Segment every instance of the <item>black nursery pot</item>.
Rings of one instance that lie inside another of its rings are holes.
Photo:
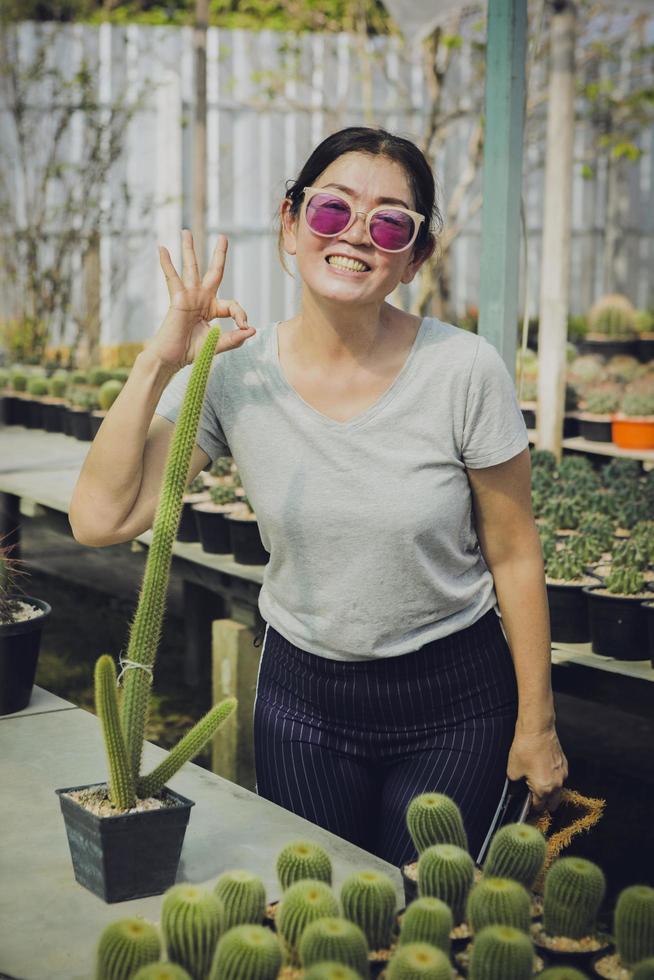
[[[62,403],[42,403],[43,427],[47,432],[63,432],[63,421],[66,408]]]
[[[226,520],[226,512],[204,510],[201,505],[193,505],[192,514],[202,548],[205,552],[215,554],[229,554],[232,550],[230,528]]]
[[[587,594],[592,648],[594,653],[624,661],[641,660],[646,657],[646,611],[643,607],[643,598],[614,595],[595,595],[596,590],[603,586],[593,586],[582,589]]]
[[[226,515],[225,519],[228,525],[231,544],[230,550],[234,555],[234,559],[237,563],[249,565],[265,565],[269,559],[269,555],[263,546],[257,522],[253,520],[244,520],[233,515]]]
[[[94,439],[104,419],[106,412],[90,412],[89,418],[91,434],[91,438]]]
[[[535,409],[521,406],[521,411],[526,428],[532,430],[536,428],[536,413]]]
[[[637,351],[638,360],[642,363],[646,363],[654,359],[654,335],[648,335],[639,337]]]
[[[593,339],[586,337],[577,343],[577,348],[580,355],[599,354],[606,359],[623,355],[636,356],[638,349],[638,338]]]
[[[642,603],[642,607],[644,611],[647,628],[648,654],[653,667],[654,669],[654,600]]]
[[[550,616],[551,638],[554,642],[577,643],[586,643],[590,641],[590,627],[588,611],[588,598],[581,585],[576,585],[571,583],[559,584],[547,583],[547,593]],[[600,580],[595,578],[596,583],[600,585]]]
[[[167,788],[163,790],[167,798],[175,801],[175,805],[160,809],[102,817],[93,814],[66,794],[103,784],[56,789],[63,815],[76,880],[108,904],[160,894],[175,883],[180,855],[193,801]]]
[[[198,532],[192,509],[192,503],[188,502],[183,502],[180,520],[176,536],[177,540],[184,543],[191,543],[199,541]]]
[[[578,418],[579,430],[579,435],[586,440],[591,441],[608,443],[612,443],[612,424],[610,416],[597,416],[593,418],[584,417],[581,414]]]
[[[28,427],[28,411],[29,413],[28,399],[21,394],[11,396],[11,404],[10,408],[11,424]]]
[[[70,434],[80,441],[92,441],[93,435],[91,427],[90,412],[86,410],[73,410],[69,409],[68,415],[70,428]]]
[[[26,416],[27,427],[31,429],[38,429],[43,428],[43,411],[41,401],[37,399],[26,400],[27,415]]]
[[[0,716],[23,710],[29,704],[35,678],[43,626],[51,612],[51,606],[45,601],[27,596],[11,596],[37,607],[42,614],[32,619],[11,624],[0,624]]]

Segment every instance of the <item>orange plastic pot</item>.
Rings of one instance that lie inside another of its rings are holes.
[[[638,417],[616,416],[612,422],[612,440],[618,447],[628,449],[654,449],[654,417],[648,416]]]

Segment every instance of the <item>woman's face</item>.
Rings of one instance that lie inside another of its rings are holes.
[[[415,260],[413,246],[405,251],[396,253],[385,252],[375,247],[366,230],[364,217],[360,214],[349,229],[332,237],[322,237],[313,233],[306,222],[303,206],[297,219],[290,217],[289,201],[282,204],[283,242],[286,252],[295,255],[299,273],[305,286],[324,299],[358,305],[381,304],[400,282],[409,283],[426,257]],[[386,157],[351,151],[333,161],[311,185],[336,190],[347,198],[356,210],[367,212],[382,203],[381,198],[393,199],[411,210],[417,210],[403,166]],[[366,271],[352,271],[329,264],[327,257],[341,255],[360,260],[367,265]]]

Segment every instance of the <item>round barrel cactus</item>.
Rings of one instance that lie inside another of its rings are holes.
[[[361,980],[361,975],[356,971],[344,964],[332,962],[324,962],[319,964],[316,964],[304,972],[304,980]]]
[[[275,980],[281,968],[283,958],[281,946],[274,932],[260,925],[252,924],[238,925],[224,933],[217,945],[208,980],[265,980]]]
[[[222,902],[224,914],[223,928],[226,931],[234,926],[247,923],[261,924],[265,911],[266,896],[264,884],[259,877],[246,870],[235,869],[226,872],[221,875],[216,883],[214,892],[218,899]]]
[[[467,903],[467,920],[475,934],[487,926],[496,925],[507,925],[528,933],[531,922],[531,906],[529,894],[519,882],[506,878],[487,878],[483,877],[470,891]]]
[[[451,943],[450,934],[454,924],[451,910],[447,904],[439,898],[424,896],[416,899],[409,904],[402,919],[399,940],[400,945],[416,942],[425,942],[442,950],[449,956]]]
[[[202,980],[209,971],[217,943],[223,930],[223,905],[215,895],[192,884],[179,884],[168,889],[163,898],[161,917],[161,926],[169,961],[181,966],[189,972],[194,980]]]
[[[632,980],[654,980],[654,956],[637,964],[634,969],[632,975]]]
[[[654,956],[654,888],[646,885],[633,885],[624,889],[617,898],[614,919],[614,928],[616,947],[623,964],[628,967]]]
[[[445,794],[435,793],[426,793],[414,798],[407,808],[406,817],[407,828],[419,855],[428,847],[439,844],[453,844],[467,850],[467,839],[460,811],[456,803]]]
[[[98,402],[101,410],[108,411],[113,404],[124,385],[120,381],[109,379],[100,386],[98,393]]]
[[[544,835],[536,828],[524,823],[507,824],[499,830],[492,839],[488,855],[484,864],[484,874],[490,877],[509,878],[519,882],[528,889],[532,887],[545,861],[547,846]]]
[[[351,875],[343,883],[340,894],[340,898],[344,916],[359,926],[364,931],[370,950],[387,949],[392,942],[395,919],[396,898],[394,885],[390,878],[383,873],[371,870],[364,870]]]
[[[486,926],[476,935],[472,947],[468,974],[469,980],[521,980],[531,980],[534,962],[534,953],[531,941],[523,931],[506,925]]]
[[[306,879],[322,881],[331,886],[332,881],[332,869],[331,860],[326,850],[317,844],[305,841],[296,841],[287,845],[278,856],[276,866],[278,879],[281,887],[284,891],[295,882]]]
[[[298,947],[302,934],[308,925],[320,918],[338,916],[340,912],[338,902],[328,885],[323,881],[309,879],[296,882],[288,887],[281,898],[276,917],[277,930],[286,944],[288,956],[292,963],[299,963]]]
[[[391,958],[386,973],[388,980],[452,980],[452,968],[448,958],[444,952],[426,943],[411,943],[399,947]]]
[[[341,917],[324,917],[308,925],[302,934],[299,944],[299,957],[304,970],[313,965],[326,962],[340,962],[352,968],[364,977],[368,976],[368,944],[364,933],[355,923]]]
[[[141,968],[132,976],[131,980],[193,980],[190,974],[182,967],[173,963],[153,963]]]
[[[459,924],[464,920],[467,896],[473,882],[474,874],[474,862],[467,851],[453,844],[441,844],[427,848],[420,856],[418,863],[418,895],[439,898],[449,906],[452,912],[455,925]]]
[[[605,892],[605,881],[603,872],[595,863],[579,857],[567,857],[556,860],[545,877],[544,896],[543,925],[546,933],[551,936],[564,936],[575,940],[595,933],[597,914]]]
[[[161,940],[155,927],[141,918],[133,917],[119,920],[104,928],[99,940],[96,957],[96,969],[95,980],[129,980],[137,969],[144,965],[159,961],[161,953]]]
[[[587,980],[587,975],[573,967],[564,965],[548,968],[538,975],[538,980]]]

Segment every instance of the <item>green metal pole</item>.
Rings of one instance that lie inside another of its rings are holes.
[[[520,205],[522,182],[522,158],[525,82],[525,60],[527,29],[527,0],[488,0],[487,29],[485,113],[482,189],[483,198],[480,285],[480,307],[479,334],[489,340],[500,352],[510,372],[514,377],[517,333],[520,242]]]

